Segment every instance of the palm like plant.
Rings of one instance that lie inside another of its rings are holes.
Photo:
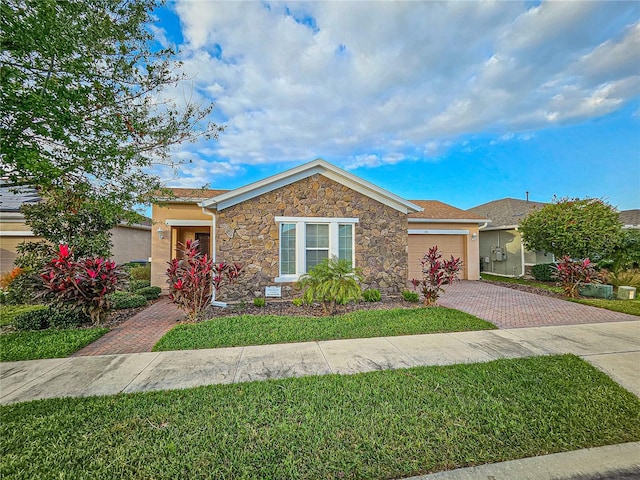
[[[349,261],[332,257],[323,261],[309,270],[307,274],[303,275],[297,283],[297,288],[304,289],[303,300],[307,304],[317,301],[322,303],[324,313],[327,314],[327,302],[331,302],[333,306],[332,312],[335,313],[337,305],[344,305],[351,301],[356,301],[360,299],[362,294],[360,283],[363,277],[359,269],[354,268]]]

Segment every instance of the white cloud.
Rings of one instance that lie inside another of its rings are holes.
[[[426,155],[434,158],[458,137],[488,131],[496,132],[496,138],[512,136],[520,140],[553,122],[578,122],[619,109],[640,94],[640,4],[629,2],[546,2],[533,7],[527,2],[210,2],[176,1],[174,8],[180,18],[186,43],[182,47],[186,70],[194,87],[194,95],[216,101],[216,117],[228,126],[217,142],[208,145],[206,154],[233,166],[271,162],[304,161],[322,157],[342,159],[347,168],[371,167]]]

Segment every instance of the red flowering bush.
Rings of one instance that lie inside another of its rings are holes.
[[[43,282],[44,291],[42,295],[49,303],[81,311],[90,316],[94,324],[99,324],[104,320],[110,309],[107,295],[115,291],[120,281],[124,278],[125,274],[116,263],[102,258],[86,258],[78,261],[74,260],[67,245],[60,245],[58,255],[45,265],[40,276]]]
[[[188,318],[192,321],[197,320],[211,303],[213,288],[218,291],[225,282],[232,284],[239,276],[243,266],[238,264],[214,263],[207,254],[201,255],[199,248],[199,242],[195,240],[187,240],[186,244],[178,243],[179,248],[182,254],[182,259],[172,259],[167,270],[169,289],[169,298],[183,310],[187,312]]]
[[[573,298],[578,297],[578,291],[580,286],[587,283],[599,283],[600,281],[595,265],[588,259],[574,261],[568,256],[564,256],[555,269],[555,276],[560,282],[566,296]]]
[[[441,260],[442,256],[436,245],[430,248],[421,261],[423,276],[422,280],[416,279],[411,280],[415,291],[419,287],[423,297],[423,302],[425,306],[432,306],[436,305],[441,292],[444,292],[443,285],[449,284],[456,280],[459,280],[458,275],[462,268],[463,264],[460,258],[454,258],[452,255],[450,260]]]

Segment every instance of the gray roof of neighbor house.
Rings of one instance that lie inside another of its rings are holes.
[[[625,226],[640,226],[640,209],[633,209],[629,210],[620,211],[619,216],[621,223]]]
[[[41,199],[36,189],[29,187],[19,187],[3,185],[0,185],[0,212],[19,212],[20,208],[23,203],[38,203]]]
[[[519,224],[521,220],[534,210],[543,207],[547,203],[523,200],[511,198],[506,198],[497,200],[480,205],[467,210],[469,213],[491,220],[485,229],[495,229],[513,227]]]

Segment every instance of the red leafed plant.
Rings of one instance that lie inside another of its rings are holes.
[[[189,320],[194,321],[198,320],[211,302],[212,296],[212,285],[217,292],[225,282],[232,284],[240,274],[242,266],[238,264],[214,263],[207,254],[203,255],[200,251],[198,240],[188,240],[185,244],[179,243],[178,247],[183,259],[172,259],[168,264],[167,272],[169,288],[169,298],[187,313]]]
[[[425,306],[435,306],[440,295],[444,291],[443,285],[449,284],[454,281],[459,280],[458,275],[462,268],[463,264],[462,259],[451,256],[450,260],[442,260],[442,255],[438,250],[437,245],[430,248],[421,261],[423,276],[422,280],[416,279],[411,280],[415,291],[419,288],[423,296],[423,302]]]
[[[120,281],[124,278],[125,274],[116,263],[102,258],[86,258],[77,261],[73,259],[68,245],[60,245],[57,256],[45,265],[40,276],[43,282],[44,291],[42,295],[49,303],[81,311],[90,316],[95,325],[100,324],[106,317],[110,309],[107,295],[115,291]]]
[[[560,282],[566,296],[573,298],[578,297],[579,287],[584,284],[591,283],[600,283],[597,270],[588,257],[583,260],[573,260],[568,256],[564,256],[556,267],[555,275]]]

